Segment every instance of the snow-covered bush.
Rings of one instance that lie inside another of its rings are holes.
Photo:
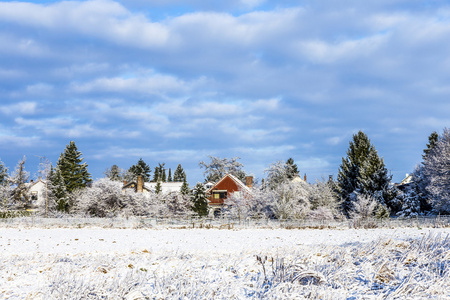
[[[269,204],[274,215],[278,219],[293,219],[304,218],[310,210],[310,204],[309,200],[310,192],[310,186],[305,182],[301,180],[293,180],[278,185],[273,190],[273,196],[269,199],[273,201]]]

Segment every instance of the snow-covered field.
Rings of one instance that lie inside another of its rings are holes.
[[[316,298],[321,299],[408,299],[450,299],[450,228],[421,228],[324,230],[250,229],[234,230],[204,229],[144,229],[60,228],[0,228],[0,298],[5,299],[232,299],[253,298],[286,299]]]

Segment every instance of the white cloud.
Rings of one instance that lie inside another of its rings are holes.
[[[4,114],[12,116],[25,115],[32,115],[37,113],[37,109],[38,105],[37,102],[35,102],[27,101],[9,105],[1,105],[0,107],[0,111]]]

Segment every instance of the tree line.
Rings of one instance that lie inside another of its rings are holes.
[[[423,156],[423,161],[417,166],[407,182],[401,185],[391,184],[392,177],[371,141],[365,133],[361,131],[354,135],[339,167],[337,178],[323,178],[311,185],[300,178],[299,168],[293,158],[273,163],[265,170],[266,176],[251,188],[251,197],[242,193],[230,194],[222,208],[221,214],[241,218],[318,218],[323,219],[376,217],[381,218],[397,216],[404,217],[433,214],[450,214],[450,130],[445,128],[441,136],[434,131],[429,137]],[[59,213],[81,213],[99,216],[120,215],[153,215],[174,216],[190,214],[203,216],[209,214],[205,183],[217,181],[228,173],[243,181],[247,174],[239,158],[222,158],[209,156],[209,160],[199,162],[199,167],[204,170],[205,182],[196,184],[191,190],[187,182],[185,172],[179,163],[173,174],[171,168],[167,168],[163,162],[152,168],[142,159],[125,171],[114,164],[105,171],[105,178],[93,181],[80,152],[72,140],[60,156],[55,167],[45,161],[40,172],[43,178],[47,179],[48,200],[45,208],[41,207],[40,211]],[[0,160],[0,195],[4,209],[28,203],[29,173],[25,171],[25,158],[22,158],[10,176],[4,164]],[[157,187],[155,192],[145,196],[137,194],[123,194],[122,187],[124,182],[134,181],[141,175],[145,182],[157,182]],[[165,194],[161,193],[161,185],[165,182],[184,182],[179,193]]]

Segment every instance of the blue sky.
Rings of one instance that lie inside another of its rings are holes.
[[[310,181],[336,174],[353,134],[362,129],[367,134],[384,160],[395,181],[399,181],[419,163],[430,133],[450,125],[450,6],[447,1],[334,1],[330,0],[298,1],[233,0],[227,1],[131,0],[127,1],[92,0],[88,1],[58,1],[0,2],[0,159],[12,170],[23,155],[27,156],[26,169],[34,175],[37,171],[39,160],[36,156],[45,156],[55,164],[60,154],[71,140],[75,141],[95,179],[102,177],[104,170],[114,164],[127,169],[141,157],[153,168],[160,162],[173,169],[181,162],[191,184],[204,179],[197,163],[212,156],[241,158],[245,170],[258,178],[264,177],[264,170],[272,163],[292,157]]]

